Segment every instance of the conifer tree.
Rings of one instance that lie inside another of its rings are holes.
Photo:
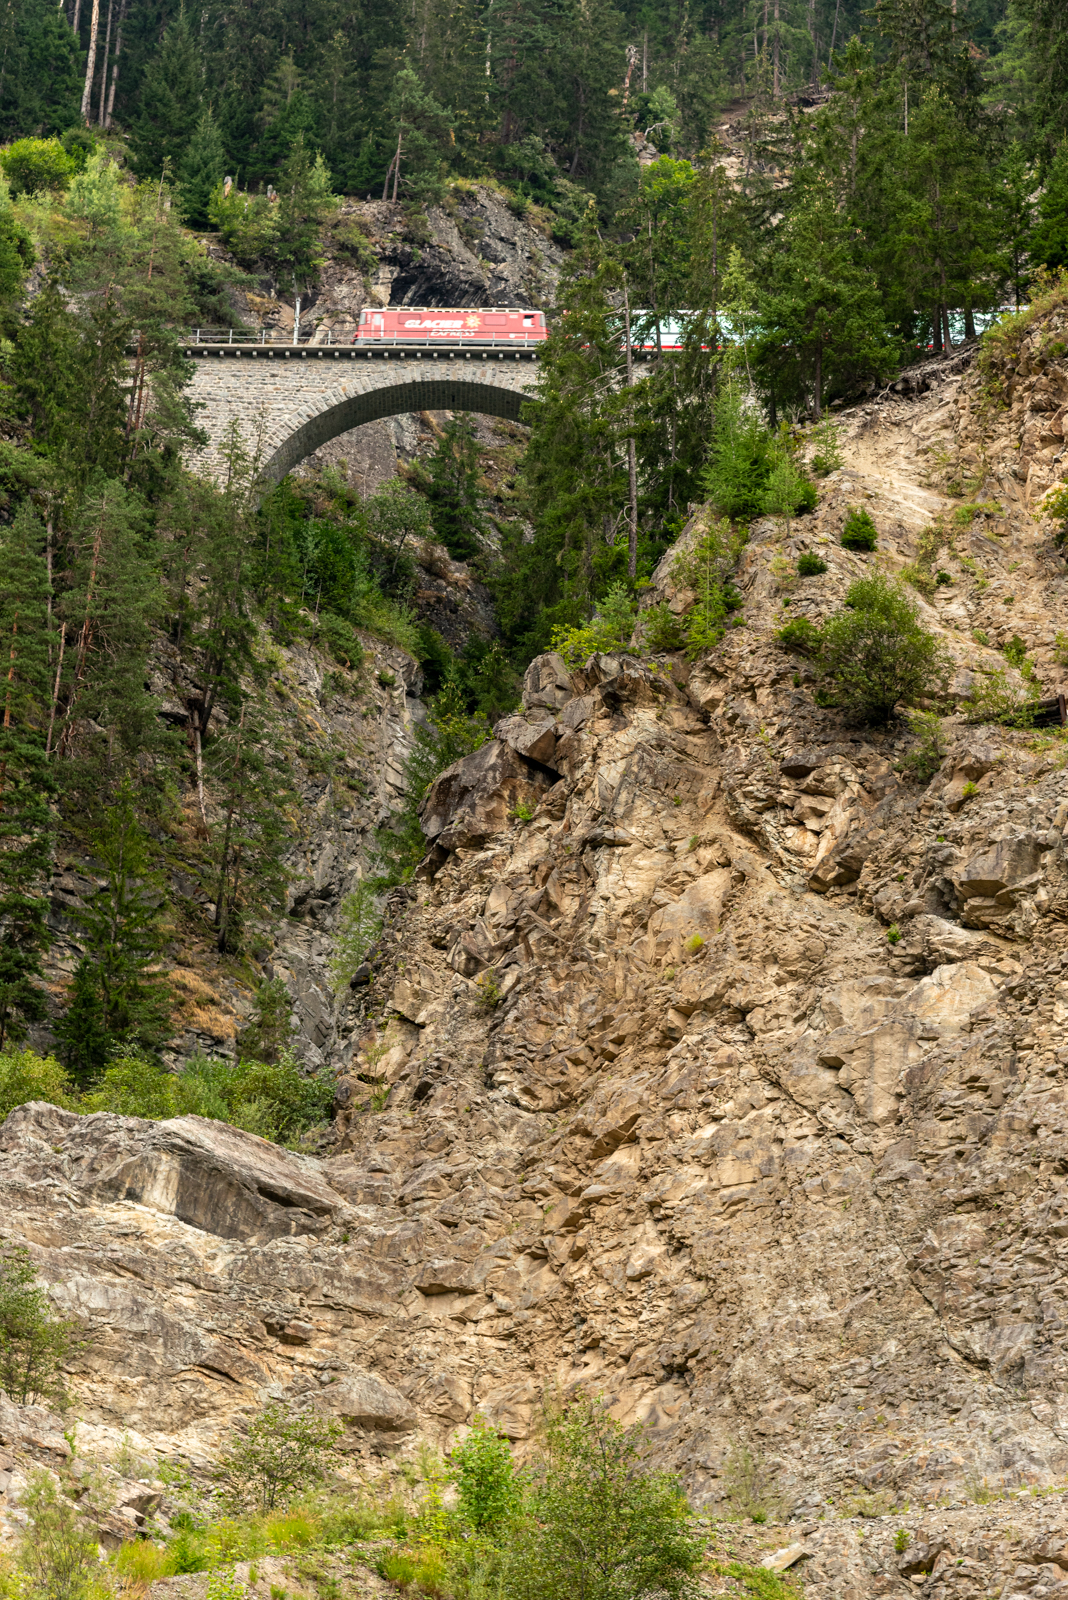
[[[98,810],[87,837],[93,861],[103,872],[104,882],[77,915],[83,953],[75,972],[70,1007],[55,1029],[64,1059],[76,1082],[84,1086],[94,1081],[106,1067],[110,1053],[118,1047],[154,1050],[169,1034],[169,991],[157,968],[163,945],[160,913],[165,893],[160,875],[152,869],[145,833],[138,819],[134,787],[127,778],[107,804]]]
[[[412,198],[426,202],[439,198],[442,190],[442,166],[445,148],[450,137],[450,114],[425,89],[417,73],[409,66],[403,66],[396,75],[387,109],[394,144],[382,191],[382,199]]]
[[[219,800],[219,812],[212,829],[212,847],[216,874],[214,923],[219,952],[240,951],[249,911],[275,909],[283,902],[287,875],[282,862],[288,838],[284,809],[292,790],[255,698],[242,689],[228,704],[229,723],[212,743],[209,763]]]
[[[1045,178],[1044,189],[1038,204],[1038,217],[1030,242],[1030,253],[1033,261],[1052,271],[1068,266],[1068,139],[1058,146]]]
[[[45,754],[53,654],[59,641],[49,627],[49,582],[44,550],[46,532],[30,503],[23,500],[10,527],[0,537],[0,734],[0,1045],[25,1037],[27,1024],[41,1020],[47,1013],[41,960],[49,945],[45,885],[52,849],[52,776]]]
[[[134,126],[132,140],[138,171],[147,176],[159,176],[168,162],[173,172],[178,168],[195,134],[200,117],[203,86],[203,69],[196,42],[183,9],[166,28],[156,54],[148,64],[141,89],[138,115]]]
[[[430,505],[435,535],[456,560],[468,561],[480,555],[485,525],[480,507],[481,501],[478,439],[471,418],[464,413],[449,418],[436,450],[420,474],[420,485]]]
[[[225,158],[222,138],[210,107],[204,107],[189,145],[178,166],[178,182],[188,221],[197,226],[206,225],[209,220],[208,208],[213,194],[223,179]]]
[[[542,349],[539,365],[539,405],[531,410],[531,432],[523,469],[525,500],[536,527],[533,542],[518,541],[504,552],[509,581],[496,581],[498,612],[505,635],[531,653],[546,646],[553,624],[572,625],[591,616],[596,599],[626,562],[624,518],[628,499],[627,455],[618,442],[616,387],[626,359],[620,345],[620,319],[610,297],[619,287],[619,270],[604,248],[591,219],[563,270],[557,298],[562,314]]]
[[[828,385],[856,383],[891,371],[897,353],[884,324],[878,290],[871,274],[854,264],[852,230],[827,193],[818,189],[792,212],[778,230],[767,263],[770,282],[760,300],[761,331],[755,356],[765,383],[780,401],[799,400],[820,417]]]

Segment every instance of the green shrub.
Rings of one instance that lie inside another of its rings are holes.
[[[45,139],[26,137],[15,141],[0,153],[0,162],[14,195],[25,193],[31,194],[47,191],[55,193],[66,189],[78,168],[77,162],[64,148],[58,138]]]
[[[927,784],[941,766],[947,752],[942,719],[936,712],[908,712],[905,717],[910,730],[918,742],[905,754],[899,768],[919,782]]]
[[[223,1058],[192,1057],[180,1073],[171,1073],[146,1056],[125,1055],[112,1063],[95,1089],[84,1096],[78,1108],[88,1112],[105,1111],[157,1121],[190,1114],[222,1121],[277,1142],[291,1141],[329,1120],[335,1086],[331,1076],[305,1076],[293,1052],[283,1051],[275,1063],[245,1060],[236,1065]]]
[[[947,571],[943,569],[939,569],[935,575],[935,582],[936,586],[947,586],[952,585],[953,581],[952,575]]]
[[[63,1066],[51,1055],[42,1057],[32,1050],[7,1046],[0,1054],[0,1122],[16,1107],[37,1099],[68,1109],[74,1109],[75,1099],[69,1077]]]
[[[892,945],[899,943],[902,937],[900,929],[896,923],[892,923],[887,930],[887,942]]]
[[[880,573],[853,583],[847,593],[844,608],[826,621],[821,634],[821,664],[834,685],[844,707],[859,720],[877,724],[889,721],[898,703],[912,701],[946,684],[953,663],[942,643],[919,623],[914,604],[905,591]]]
[[[840,541],[843,547],[851,550],[869,552],[875,550],[878,536],[876,527],[869,513],[865,509],[850,507],[846,516]]]
[[[1039,683],[1033,676],[1020,683],[1004,669],[998,669],[984,670],[982,683],[973,689],[965,710],[966,719],[973,724],[994,723],[1011,727],[1024,728],[1033,726],[1040,695]]]
[[[580,667],[595,653],[625,651],[629,649],[634,626],[635,606],[623,581],[616,581],[597,605],[596,613],[590,622],[580,627],[556,626],[552,632],[551,648],[561,654],[570,668]]]
[[[61,1406],[67,1401],[63,1367],[78,1344],[78,1323],[57,1316],[46,1293],[37,1280],[37,1273],[25,1245],[0,1244],[0,1389],[18,1404],[34,1404],[42,1400]]]
[[[52,1473],[38,1469],[29,1473],[20,1503],[28,1515],[28,1522],[18,1539],[17,1558],[26,1584],[15,1593],[29,1593],[36,1600],[84,1600],[92,1591],[99,1564],[96,1531],[88,1519],[81,1516]]]
[[[272,1402],[253,1420],[245,1437],[232,1445],[220,1461],[217,1476],[226,1499],[237,1508],[248,1506],[265,1513],[290,1503],[300,1491],[321,1480],[344,1430],[341,1424],[309,1412],[296,1414]]]
[[[363,648],[351,624],[328,610],[320,613],[315,623],[314,634],[316,640],[326,646],[340,663],[349,670],[354,670],[361,665],[364,655]]]
[[[686,645],[686,633],[683,619],[672,612],[665,601],[648,608],[640,614],[640,620],[643,646],[646,651],[653,653],[681,650]]]
[[[502,1550],[503,1592],[512,1600],[633,1600],[656,1595],[659,1600],[678,1600],[695,1592],[695,1576],[702,1558],[703,1541],[693,1526],[692,1515],[676,1480],[666,1473],[644,1471],[641,1434],[625,1430],[599,1402],[580,1393],[569,1396],[567,1409],[546,1415],[544,1453],[533,1465],[524,1517]]]
[[[843,464],[840,441],[841,431],[840,425],[826,415],[812,430],[814,449],[812,460],[812,470],[819,476],[825,476],[839,469]]]
[[[1001,653],[1009,664],[1019,670],[1024,669],[1027,659],[1027,647],[1025,642],[1018,634],[1014,634],[1011,640],[1001,647]]]
[[[792,456],[781,450],[773,459],[762,496],[761,507],[768,515],[784,517],[788,536],[791,517],[797,513],[814,509],[819,497],[814,486]]]
[[[679,556],[672,567],[673,582],[694,592],[697,601],[683,618],[687,653],[691,660],[713,648],[721,641],[731,613],[740,605],[740,597],[730,581],[746,539],[745,532],[734,530],[726,519],[711,521],[690,552]]]
[[[405,762],[405,799],[401,808],[376,835],[376,852],[382,872],[381,884],[401,882],[409,879],[426,852],[426,841],[420,824],[419,811],[428,790],[437,776],[456,761],[480,748],[490,736],[491,730],[486,715],[466,713],[458,686],[451,683],[431,701],[426,722],[415,727],[411,751]]]
[[[383,919],[373,885],[364,879],[342,902],[333,936],[334,948],[329,967],[330,977],[336,992],[341,991],[366,959],[369,951],[382,929]]]
[[[799,576],[806,577],[821,575],[828,570],[826,562],[816,554],[812,552],[804,552],[798,557],[796,570]]]
[[[778,642],[788,649],[798,650],[810,655],[818,655],[821,642],[821,631],[810,621],[802,616],[793,619],[777,632],[775,636]]]
[[[1041,516],[1056,519],[1059,525],[1054,534],[1054,543],[1057,548],[1062,548],[1068,545],[1068,486],[1060,485],[1050,490],[1044,498],[1039,509]]]
[[[479,1533],[487,1532],[510,1520],[518,1511],[521,1495],[508,1440],[493,1427],[484,1416],[478,1414],[464,1442],[452,1450],[449,1476],[457,1486],[459,1511],[464,1520]]]

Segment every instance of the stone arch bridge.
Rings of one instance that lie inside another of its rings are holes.
[[[205,345],[183,344],[183,353],[196,362],[195,376],[187,392],[198,407],[196,419],[209,441],[196,464],[212,475],[221,476],[221,448],[231,421],[239,422],[246,446],[259,457],[261,481],[272,485],[324,443],[350,429],[392,415],[423,410],[456,410],[485,413],[518,421],[523,400],[535,397],[536,357],[534,351],[317,346]]]

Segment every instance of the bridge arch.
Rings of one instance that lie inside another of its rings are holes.
[[[472,411],[518,421],[523,400],[536,398],[536,363],[528,356],[464,356],[400,354],[365,356],[363,351],[294,349],[290,353],[223,349],[186,352],[197,360],[190,392],[209,442],[197,465],[218,476],[222,465],[220,450],[231,422],[237,420],[248,444],[261,458],[260,480],[271,485],[326,442],[353,428],[393,415],[424,410]]]

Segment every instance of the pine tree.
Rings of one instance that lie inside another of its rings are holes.
[[[1033,261],[1052,272],[1068,265],[1068,139],[1059,145],[1045,177],[1044,187],[1038,206],[1039,215],[1030,240],[1030,254]]]
[[[316,280],[322,263],[322,228],[337,210],[337,200],[332,191],[331,176],[320,154],[312,157],[300,133],[278,176],[277,219],[271,257],[280,281],[292,287],[295,296],[303,296]]]
[[[202,62],[184,9],[166,28],[156,54],[148,64],[141,90],[138,114],[133,130],[132,141],[137,169],[146,176],[159,176],[168,162],[173,172],[179,166],[194,136],[200,119],[204,77]]]
[[[479,466],[479,446],[474,424],[465,413],[449,418],[436,450],[421,474],[421,486],[430,504],[435,536],[456,560],[469,561],[481,554],[485,525],[481,510],[481,476]]]
[[[282,862],[289,836],[283,807],[293,795],[287,776],[256,701],[242,691],[228,703],[229,723],[213,743],[208,761],[219,799],[219,814],[212,828],[212,850],[216,873],[215,900],[215,930],[219,952],[240,951],[249,912],[277,910],[283,902],[287,875]]]
[[[825,394],[832,385],[841,389],[890,372],[898,354],[885,327],[878,290],[871,274],[853,263],[853,232],[825,190],[818,189],[799,204],[777,231],[767,261],[767,288],[760,298],[760,331],[755,358],[764,383],[778,401],[799,400],[818,418],[822,413]]]
[[[410,198],[428,203],[440,197],[442,190],[442,169],[445,150],[451,134],[451,114],[426,91],[417,73],[407,65],[396,74],[387,110],[395,142],[391,159],[386,171],[382,199]]]
[[[153,1050],[170,1034],[170,994],[157,968],[163,945],[160,910],[165,896],[161,876],[151,868],[146,836],[137,816],[135,791],[128,778],[96,816],[89,832],[89,849],[106,880],[77,915],[83,952],[74,977],[70,1007],[55,1029],[65,1063],[82,1087],[94,1081],[106,1067],[109,1055],[118,1047]]]
[[[52,821],[49,802],[54,788],[45,752],[53,653],[58,642],[48,623],[49,580],[44,550],[46,531],[28,501],[24,501],[0,541],[0,667],[3,708],[0,724],[0,1045],[25,1037],[27,1025],[47,1015],[42,959],[50,944],[44,889],[52,848]]]
[[[210,107],[204,107],[192,138],[178,168],[178,182],[188,221],[196,226],[205,226],[209,220],[208,207],[214,192],[223,179],[225,160],[222,138]]]
[[[532,542],[518,537],[506,550],[493,586],[504,636],[527,656],[546,646],[553,624],[569,625],[588,620],[598,596],[624,570],[626,561],[625,515],[628,503],[627,457],[619,441],[616,388],[625,371],[618,312],[611,299],[619,288],[619,272],[590,221],[562,273],[558,299],[562,313],[543,347],[539,364],[539,405],[532,409],[530,438],[523,466],[523,495],[536,530]]]

